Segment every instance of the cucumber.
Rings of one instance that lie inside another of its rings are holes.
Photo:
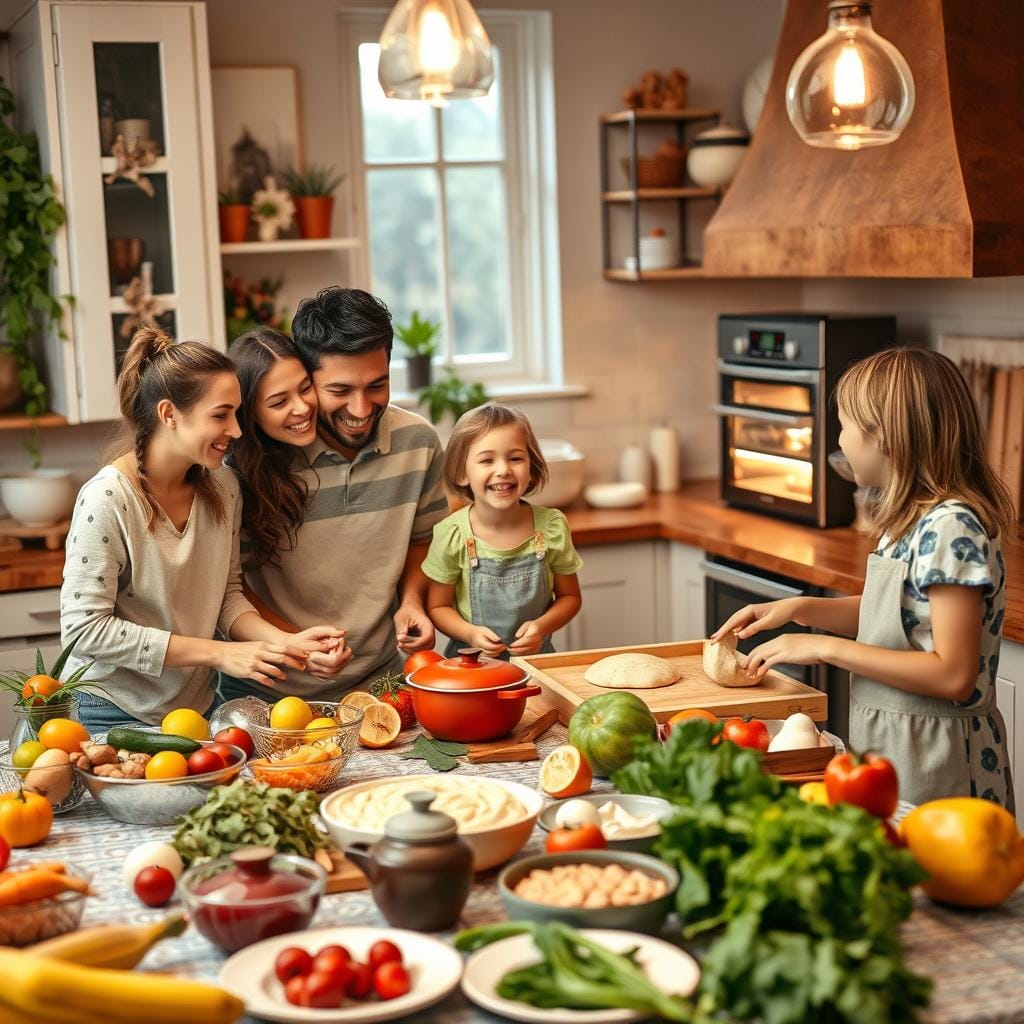
[[[201,748],[202,744],[187,737],[140,730],[128,727],[119,726],[110,729],[107,734],[107,743],[114,748],[154,755],[163,751],[175,751],[187,757]]]

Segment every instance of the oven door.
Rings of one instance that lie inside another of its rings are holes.
[[[824,440],[819,425],[822,378],[820,370],[749,366],[720,360],[720,402],[713,409],[721,418],[722,466],[722,497],[731,503],[767,511],[819,525],[825,525],[824,476]]]

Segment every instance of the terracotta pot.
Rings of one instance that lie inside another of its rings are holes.
[[[542,693],[540,686],[528,685],[530,674],[504,661],[483,657],[478,649],[469,648],[459,652],[458,656],[424,666],[407,676],[406,681],[412,691],[413,706],[419,723],[437,739],[466,743],[487,741],[507,735],[520,722],[528,698]]]
[[[219,206],[219,218],[221,241],[227,243],[245,242],[251,213],[249,205],[245,204],[230,204]]]
[[[292,197],[296,210],[296,216],[300,237],[305,239],[331,238],[332,217],[334,201],[334,196],[312,196],[310,197]]]

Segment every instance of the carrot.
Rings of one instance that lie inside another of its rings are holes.
[[[86,881],[77,877],[48,870],[33,867],[13,872],[8,872],[0,878],[0,907],[18,905],[55,896],[65,891],[71,890],[89,894],[89,887]]]

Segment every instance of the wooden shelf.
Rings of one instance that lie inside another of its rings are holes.
[[[631,202],[635,199],[641,201],[672,200],[708,198],[718,198],[724,193],[724,189],[699,187],[691,187],[665,188],[641,188],[635,191],[631,190],[622,190],[610,191],[602,193],[602,200],[606,202]]]
[[[170,170],[170,165],[166,157],[158,157],[155,162],[144,168],[140,168],[140,172],[144,175],[151,174],[165,174]],[[117,160],[113,157],[103,157],[101,160],[101,169],[103,174],[107,175],[115,172],[117,165]],[[118,183],[125,181],[127,180],[123,178],[119,178]]]
[[[335,250],[350,250],[360,247],[362,241],[357,238],[346,237],[342,238],[310,239],[284,239],[271,242],[258,241],[235,243],[222,243],[220,247],[222,254],[244,254],[309,252]]]
[[[685,108],[678,110],[642,109],[622,111],[601,116],[601,122],[605,124],[614,124],[634,122],[671,123],[719,119],[721,115],[721,110],[713,108]]]
[[[55,413],[47,412],[33,419],[23,412],[6,412],[0,414],[0,429],[29,429],[34,426],[43,427],[53,427],[66,426],[68,422],[66,417]]]
[[[625,282],[662,281],[705,278],[706,274],[703,266],[684,266],[676,268],[641,271],[633,271],[622,268],[613,268],[604,270],[603,275],[606,280]]]

